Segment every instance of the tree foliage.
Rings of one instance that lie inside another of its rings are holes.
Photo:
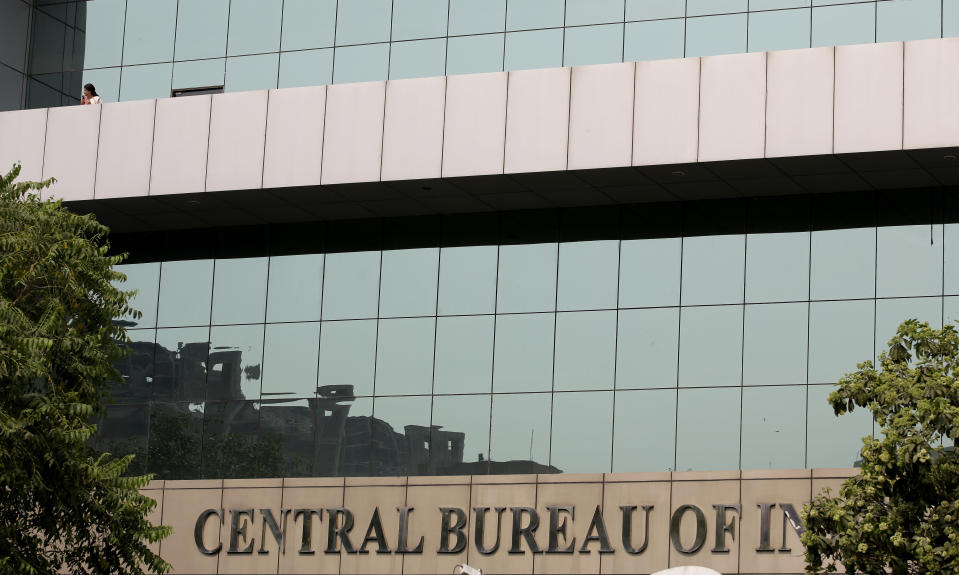
[[[15,182],[20,166],[0,175],[0,574],[97,573],[137,574],[145,572],[167,572],[170,567],[147,546],[171,533],[168,527],[153,526],[145,517],[157,503],[139,492],[150,477],[123,477],[132,458],[96,453],[88,443],[97,428],[91,423],[102,410],[107,382],[120,377],[113,366],[127,341],[125,332],[112,318],[135,313],[127,304],[133,294],[119,290],[114,284],[126,278],[111,268],[124,257],[108,255],[107,230],[92,217],[70,213],[57,201],[41,200],[38,192],[52,182]]]
[[[870,410],[881,431],[878,438],[864,438],[861,474],[844,482],[837,496],[819,495],[803,510],[807,529],[802,539],[806,547],[807,573],[833,572],[840,564],[848,572],[875,573],[959,573],[959,460],[953,446],[959,434],[959,335],[952,325],[938,330],[915,320],[908,320],[899,327],[887,350],[880,355],[878,370],[871,361],[860,364],[857,371],[842,378],[829,399],[837,416],[861,407]]]

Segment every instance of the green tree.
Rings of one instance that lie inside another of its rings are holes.
[[[861,473],[845,481],[836,497],[828,493],[818,496],[804,509],[807,573],[834,572],[840,564],[848,572],[875,573],[959,573],[959,460],[953,446],[959,434],[959,335],[952,325],[937,330],[914,319],[904,322],[879,358],[878,370],[871,361],[860,364],[857,371],[842,378],[829,399],[837,416],[861,407],[870,410],[881,431],[878,438],[864,438]]]
[[[107,382],[120,377],[113,366],[127,341],[125,330],[112,319],[136,312],[127,305],[133,294],[114,287],[124,276],[111,268],[125,257],[108,255],[107,230],[92,217],[72,214],[57,201],[41,200],[38,192],[52,182],[14,182],[20,170],[18,165],[5,175],[0,174],[0,574],[52,574],[63,568],[72,573],[138,574],[147,571],[166,573],[170,566],[150,550],[148,543],[158,541],[172,531],[167,527],[153,526],[145,517],[157,503],[139,492],[150,477],[123,477],[133,455],[119,458],[94,452],[88,441],[97,429],[91,422],[102,410]]]

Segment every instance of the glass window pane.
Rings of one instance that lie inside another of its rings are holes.
[[[380,317],[401,317],[434,315],[436,307],[436,298],[439,248],[426,248],[422,249],[384,251],[382,258],[382,274],[380,296]]]
[[[377,397],[374,401],[372,476],[400,476],[424,474],[429,461],[429,432],[431,399],[428,395],[421,397]]]
[[[676,390],[645,390],[639,391],[616,392],[615,401],[613,472],[644,472],[669,471],[673,469],[675,461],[676,402]]]
[[[866,436],[871,436],[873,424],[870,411],[858,408],[841,416],[836,416],[832,407],[828,401],[829,394],[836,388],[832,385],[811,385],[808,389],[807,459],[805,467],[814,468],[853,468],[860,459],[861,439]]]
[[[440,269],[438,311],[439,315],[493,313],[495,309],[497,264],[498,250],[497,246],[472,246],[464,247],[442,248]]]
[[[959,36],[959,0],[944,0],[943,5],[943,14],[942,31],[943,37],[952,37]]]
[[[432,378],[435,320],[431,318],[416,318],[414,319],[402,319],[380,320],[376,360],[375,395],[383,395],[430,394],[432,387]]]
[[[680,471],[699,470],[731,470],[739,468],[740,437],[740,420],[738,416],[741,406],[741,389],[706,388],[702,389],[679,390],[678,403],[677,448],[677,458],[676,469]],[[722,425],[711,426],[708,432],[703,429],[702,422],[715,420],[718,418],[724,421]]]
[[[124,101],[170,97],[173,68],[173,63],[166,63],[138,66],[127,66],[122,69],[120,100]]]
[[[192,326],[209,324],[213,282],[213,260],[164,261],[161,266],[159,303],[158,310],[158,326]]]
[[[679,331],[679,308],[669,309],[625,310],[619,311],[617,348],[618,358],[616,368],[616,389],[643,388],[676,388],[677,382]]]
[[[943,244],[942,237],[942,226],[915,225],[907,226],[879,227],[877,231],[878,250],[877,287],[878,297],[937,295],[942,293]]]
[[[130,264],[116,266],[114,269],[126,275],[126,281],[117,284],[118,288],[125,291],[137,291],[136,295],[129,301],[129,306],[141,313],[140,319],[134,319],[130,316],[125,316],[123,319],[131,323],[130,327],[144,328],[156,326],[157,301],[160,284],[160,262],[154,263]]]
[[[82,74],[82,84],[93,83],[98,94],[104,103],[110,103],[119,101],[120,75],[121,69],[120,67],[89,70],[84,70]]]
[[[571,26],[622,22],[624,17],[624,0],[566,0],[565,26]]]
[[[388,76],[389,54],[390,47],[389,43],[362,45],[335,48],[334,83],[364,82],[386,80]]]
[[[498,72],[503,70],[503,55],[505,38],[503,34],[488,34],[486,35],[474,36],[452,37],[448,39],[447,48],[447,71],[447,75]]]
[[[337,4],[337,0],[284,0],[283,7],[282,34],[282,51],[307,49],[333,46]]]
[[[564,19],[565,5],[564,0],[509,0],[507,7],[507,30],[520,30],[541,28],[558,27],[564,26]]]
[[[506,0],[450,0],[449,35],[456,35],[477,34],[503,31],[505,26]]]
[[[928,322],[933,329],[940,329],[942,320],[942,300],[938,297],[920,298],[882,299],[876,301],[876,332],[875,351],[878,362],[878,355],[884,351],[888,351],[888,343],[895,335],[900,324],[908,319],[916,319],[922,322]]]
[[[496,329],[494,371],[494,390],[498,392],[537,391],[548,391],[552,389],[554,330],[554,314],[499,315],[496,320]]]
[[[308,50],[293,52],[285,52],[280,54],[280,64],[278,88],[288,88],[325,85],[332,84],[333,62],[334,50],[330,48],[317,50]]]
[[[944,246],[944,289],[946,294],[955,294],[959,293],[959,224],[948,224],[943,226]]]
[[[814,7],[812,19],[812,47],[870,43],[875,42],[875,12],[876,8],[873,2],[833,6]]]
[[[959,320],[959,297],[945,297],[943,300],[943,320],[945,325],[954,324]]]
[[[741,469],[799,469],[805,466],[805,453],[806,417],[805,411],[806,385],[797,386],[748,388],[743,391],[742,454]]]
[[[265,334],[263,369],[263,397],[277,396],[290,397],[312,397],[316,394],[320,328],[320,323],[267,324]]]
[[[800,303],[746,306],[745,315],[744,360],[744,370],[743,379],[744,385],[778,385],[801,384],[806,383],[808,315],[808,303]]]
[[[576,27],[567,29],[564,44],[564,66],[571,66],[603,64],[623,61],[623,40],[624,26],[620,24],[611,24],[609,25]]]
[[[600,311],[598,312],[570,312],[557,314],[556,334],[555,375],[554,390],[612,389],[615,369],[616,339],[616,311]]]
[[[752,234],[747,236],[746,302],[785,301],[807,300],[809,288],[809,253],[810,235],[807,231],[793,233],[774,233]]]
[[[225,90],[229,92],[255,90],[263,90],[276,88],[278,79],[279,53],[228,58],[226,65],[226,77]]]
[[[891,0],[878,3],[877,18],[877,42],[905,41],[932,38],[939,38],[941,34],[941,1],[931,0]]]
[[[551,465],[566,473],[590,473],[611,472],[612,438],[613,392],[589,392],[587,393],[558,393],[554,394],[552,428]]]
[[[323,320],[361,318],[372,318],[377,316],[380,267],[380,252],[334,253],[326,256],[323,302]]]
[[[637,20],[646,20],[672,18],[681,17],[685,16],[685,0],[626,0],[626,18],[628,21]]]
[[[608,309],[616,307],[617,278],[619,259],[619,241],[592,241],[586,242],[560,243],[559,259],[558,309],[563,311],[597,309]]]
[[[811,16],[809,8],[788,10],[776,10],[765,12],[750,12],[748,25],[749,31],[748,48],[750,52],[794,49],[810,47],[810,34]]]
[[[500,247],[497,304],[497,313],[551,311],[555,309],[557,262],[557,244],[530,244],[528,245],[509,245]]]
[[[128,352],[114,365],[121,374],[120,381],[110,382],[109,394],[112,400],[119,403],[126,403],[145,402],[151,399],[154,374],[155,330],[151,329],[128,329],[127,334],[131,343],[122,345]]]
[[[810,321],[809,383],[830,383],[838,381],[842,376],[855,370],[858,363],[872,359],[873,353],[874,300],[861,301],[815,302],[810,305]]]
[[[376,358],[376,340],[377,320],[365,320],[363,321],[351,321],[323,322],[321,329],[319,375],[319,386],[349,386],[355,396],[371,396],[373,392],[373,377]]]
[[[121,62],[126,4],[126,0],[99,0],[93,3],[87,3],[86,14],[86,42],[84,48],[84,68],[95,68],[113,66],[119,66]]]
[[[875,266],[876,232],[875,228],[844,229],[816,231],[812,233],[811,284],[811,299],[840,299],[870,297],[875,296]]]
[[[270,258],[267,315],[267,322],[315,321],[320,319],[323,275],[323,254],[306,254],[305,255],[275,256]]]
[[[254,54],[278,51],[280,47],[280,32],[283,0],[231,0],[229,17],[228,56],[248,54]]]
[[[474,317],[442,317],[437,320],[436,355],[434,377],[434,393],[471,393],[490,392],[492,384],[492,369],[494,318],[490,316],[478,316]]]
[[[744,289],[745,241],[744,235],[691,236],[684,239],[682,266],[682,305],[694,305],[742,302]]]
[[[226,55],[227,41],[227,31],[229,16],[229,0],[179,0],[178,5],[176,38],[175,39],[175,60],[189,60],[209,58],[219,58]]]
[[[446,38],[412,41],[396,42],[391,45],[390,66],[390,79],[399,79],[441,76],[445,75],[446,45]]]
[[[687,18],[686,39],[686,57],[738,53],[746,51],[747,29],[747,13]]]
[[[439,475],[487,474],[488,467],[491,395],[485,394],[466,396],[438,396],[433,399],[431,428],[432,428],[430,451],[431,460],[430,472]]]
[[[210,354],[208,363],[207,388],[207,400],[260,399],[261,379],[263,355],[263,340],[264,330],[263,325],[245,325],[243,326],[215,326],[210,329]]]
[[[737,386],[741,385],[743,321],[743,306],[715,306],[709,307],[683,308],[681,315],[679,385],[683,387],[722,386]]]
[[[810,0],[750,0],[749,7],[751,12],[770,10],[774,10],[790,8],[809,7],[811,4]]]
[[[749,8],[748,0],[687,0],[687,16],[697,16],[715,14],[726,14],[740,12],[746,12]]]
[[[216,87],[224,85],[225,69],[225,59],[219,59],[178,62],[174,63],[173,80],[173,90],[204,87]]]
[[[176,480],[201,478],[201,445],[204,403],[153,403],[149,415],[149,431],[148,472],[154,474],[157,479],[165,479]]]
[[[336,29],[336,42],[337,46],[378,42],[386,42],[390,40],[391,15],[392,0],[354,0],[343,2],[338,2]]]
[[[252,478],[261,476],[258,466],[260,458],[265,468],[279,455],[280,445],[270,445],[269,440],[259,441],[259,403],[250,401],[230,401],[228,402],[207,402],[204,407],[203,424],[202,473],[204,478]],[[266,473],[262,475],[271,477],[275,474]]]
[[[155,369],[153,392],[155,398],[170,401],[203,401],[206,397],[206,368],[209,350],[209,328],[205,327],[189,328],[158,329],[156,334]]]
[[[490,474],[502,473],[547,472],[549,459],[550,439],[551,394],[493,394],[492,407],[490,457]]]
[[[364,476],[370,474],[372,398],[355,399],[350,393],[337,393],[335,389],[323,394],[321,389],[315,408],[316,426],[316,439],[313,476]]]
[[[128,0],[126,10],[125,34],[123,48],[123,65],[131,65],[158,62],[169,62],[173,60],[173,55],[177,4],[176,0]]]
[[[215,263],[212,323],[216,325],[246,323],[262,323],[264,319],[266,296],[268,265],[268,257],[255,258],[219,259]]]
[[[447,35],[447,21],[449,10],[449,0],[394,0],[393,5],[392,39],[396,41],[415,39],[440,37]]]
[[[679,305],[679,293],[682,241],[680,238],[664,238],[662,239],[628,240],[622,242],[621,251],[619,302],[620,307],[646,307]]]
[[[563,51],[563,28],[558,28],[550,29],[507,33],[505,48],[505,70],[511,70],[562,67]]]
[[[294,477],[315,477],[313,458],[315,432],[319,431],[319,421],[326,417],[310,406],[311,400],[302,399],[295,400],[263,402],[260,411],[260,435],[268,439],[271,445],[278,445],[279,451],[266,461],[261,470],[264,476],[270,467],[278,467],[279,474],[269,476]]]

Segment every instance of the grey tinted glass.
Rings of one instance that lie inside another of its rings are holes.
[[[298,50],[333,46],[337,4],[337,0],[284,0],[283,5],[282,38],[282,50]]]
[[[846,229],[818,231],[812,232],[811,287],[811,299],[836,299],[873,297],[875,293],[875,262],[876,230],[872,228]]]
[[[388,43],[352,46],[335,49],[334,76],[334,83],[364,82],[386,80],[388,76],[389,56],[390,45]]]
[[[332,84],[333,62],[334,50],[330,48],[317,50],[307,50],[295,52],[285,52],[280,54],[280,66],[278,88],[287,88],[324,85]]]
[[[734,416],[740,411],[741,389],[727,389],[715,388],[708,389],[680,390],[678,398],[677,453],[676,469],[681,471],[735,469],[739,468],[740,434],[740,419]],[[714,421],[718,419],[723,421],[722,425],[711,425],[707,433],[701,424],[706,421]]]
[[[533,391],[549,391],[552,387],[552,376],[554,332],[554,314],[531,314],[529,315],[509,315],[497,317],[496,328],[494,375],[494,390],[498,392]]]
[[[148,441],[149,406],[145,404],[111,405],[106,407],[105,415],[98,428],[99,435],[97,443],[98,449],[109,452],[118,457],[134,454],[134,459],[126,470],[128,474],[140,474],[146,471],[145,467]]]
[[[623,40],[624,26],[620,24],[612,24],[608,25],[586,26],[566,29],[564,44],[564,66],[588,65],[621,62],[623,58]]]
[[[259,399],[261,389],[260,382],[262,370],[263,348],[263,325],[250,325],[248,326],[213,326],[210,332],[211,347],[208,364],[207,387],[207,399]]]
[[[564,0],[509,0],[507,7],[507,30],[515,30],[554,27],[562,27],[564,23],[564,15],[565,7]]]
[[[682,58],[685,51],[685,18],[628,23],[625,28],[624,51],[624,62],[677,58]]]
[[[950,37],[959,36],[959,0],[945,0],[943,4],[943,21],[942,25],[943,37]]]
[[[171,93],[171,87],[173,63],[137,66],[129,66],[122,69],[120,100],[125,101],[169,97]]]
[[[118,403],[130,403],[151,400],[154,377],[155,329],[128,329],[127,334],[131,342],[122,346],[130,351],[114,364],[121,374],[119,381],[111,382],[109,390],[110,399]]]
[[[505,70],[513,70],[548,68],[562,66],[563,54],[563,28],[558,28],[550,29],[507,33],[505,48]]]
[[[754,12],[749,15],[748,48],[749,52],[806,48],[810,47],[810,34],[811,16],[809,7],[804,9],[778,10],[763,12]]]
[[[620,307],[645,307],[679,305],[679,292],[682,240],[678,238],[666,238],[664,239],[630,240],[622,242],[621,252],[619,300]]]
[[[278,453],[271,454],[268,461],[270,467],[278,468],[284,477],[315,477],[319,472],[313,467],[314,435],[320,426],[313,423],[326,417],[325,413],[321,415],[311,407],[311,400],[292,400],[264,402],[260,410],[260,435],[270,438],[270,445],[278,447]],[[301,425],[290,425],[293,421]]]
[[[262,394],[265,399],[272,396],[289,397],[313,397],[316,391],[320,328],[320,323],[292,323],[284,324],[267,325],[265,332]]]
[[[684,0],[626,0],[626,20],[645,20],[684,17],[686,8]]]
[[[392,40],[397,41],[444,36],[447,34],[447,20],[449,9],[449,0],[393,0]]]
[[[492,407],[490,457],[492,462],[524,461],[547,465],[549,460],[550,437],[551,396],[548,392],[539,394],[493,394]]]
[[[270,259],[267,313],[267,322],[304,321],[320,320],[323,274],[323,254],[307,254],[307,255],[275,256]]]
[[[173,55],[177,4],[176,0],[128,0],[126,10],[126,18],[123,55],[123,65],[173,61]]]
[[[791,233],[749,234],[747,241],[746,288],[746,302],[794,301],[807,299],[809,288],[809,251],[810,235],[806,232]]]
[[[804,303],[757,305],[746,306],[745,321],[743,381],[745,385],[778,385],[801,384],[806,383],[808,304]]]
[[[552,244],[503,245],[500,249],[498,279],[497,308],[498,313],[552,311],[555,307],[557,262],[557,244]]]
[[[959,293],[959,224],[948,224],[944,226],[944,289],[946,294],[955,294]]]
[[[229,0],[179,0],[178,5],[175,56],[177,60],[197,59],[222,57],[226,55],[227,43],[227,31],[229,16]]]
[[[779,9],[792,8],[807,7],[811,5],[810,0],[750,0],[749,7],[751,11],[774,10]]]
[[[263,322],[266,298],[268,258],[255,258],[222,259],[215,262],[212,324],[229,324]]]
[[[746,469],[799,469],[804,467],[806,423],[805,412],[806,386],[748,388],[743,391],[742,422],[742,457],[741,468]]]
[[[491,34],[489,35],[454,37],[449,38],[447,46],[447,75],[498,72],[503,70],[503,55],[505,38],[503,34]]]
[[[687,0],[687,16],[697,16],[713,14],[725,14],[739,12],[746,12],[749,8],[748,0]]]
[[[449,474],[463,474],[467,470],[458,464],[465,463],[474,463],[483,467],[489,455],[489,441],[491,398],[490,394],[463,396],[438,396],[433,399],[431,424],[432,432],[430,450],[435,473],[442,475]],[[455,434],[464,434],[460,438]]]
[[[879,227],[877,231],[878,263],[876,280],[878,297],[937,295],[942,293],[943,244],[942,237],[942,226],[917,225],[913,226]]]
[[[332,445],[323,447],[317,450],[319,475],[338,475],[365,476],[370,474],[372,421],[373,398],[362,398],[347,402],[335,402],[333,406],[341,406],[339,410],[334,410],[334,414],[349,410],[342,433],[334,430],[329,435],[324,431],[324,436],[331,438]],[[339,422],[339,418],[333,422]]]
[[[624,0],[566,0],[565,26],[577,26],[591,24],[598,24],[622,22],[624,17]]]
[[[134,324],[130,327],[146,328],[156,326],[157,303],[160,280],[160,263],[145,263],[116,266],[115,270],[125,274],[127,278],[125,282],[121,282],[116,285],[124,291],[131,291],[136,290],[137,294],[130,300],[129,306],[142,314],[138,320],[128,316],[122,318]]]
[[[279,50],[283,0],[231,0],[230,8],[228,44],[228,56],[269,52]]]
[[[450,0],[449,35],[477,34],[482,33],[503,31],[505,24],[506,0]]]
[[[687,19],[686,38],[686,56],[691,57],[744,52],[746,48],[747,32],[747,14],[728,14],[717,16],[706,16]]]
[[[875,41],[875,2],[835,6],[814,7],[812,21],[812,47],[870,43]]]
[[[218,401],[205,403],[203,421],[202,468],[203,477],[211,479],[223,477],[251,478],[260,476],[259,470],[261,465],[266,471],[265,476],[273,476],[280,471],[280,447],[273,437],[259,437],[259,402],[239,401],[222,402]],[[236,453],[254,454],[246,457],[235,457]]]
[[[832,407],[826,399],[835,388],[831,385],[811,385],[808,390],[808,406],[807,453],[806,468],[844,468],[853,467],[856,461],[860,459],[859,454],[862,445],[861,438],[872,434],[872,420],[869,412],[863,408],[837,417]]]
[[[279,53],[250,56],[232,57],[227,59],[226,70],[226,78],[225,91],[231,91],[263,90],[276,88],[278,77]]]
[[[391,15],[392,0],[355,0],[338,3],[336,39],[337,45],[345,45],[389,41],[390,37]]]
[[[438,314],[443,315],[485,313],[493,313],[495,309],[497,264],[498,250],[496,246],[442,248],[441,255],[438,308]]]
[[[435,320],[431,318],[416,318],[414,319],[400,319],[380,320],[377,347],[375,393],[380,395],[430,394],[432,387],[432,376]]]
[[[436,307],[436,298],[439,249],[435,248],[384,251],[382,258],[382,272],[380,298],[380,317],[417,316],[434,315]]]
[[[810,320],[809,383],[830,383],[835,382],[844,375],[855,370],[858,363],[871,359],[873,354],[874,301],[817,302],[811,303]]]
[[[115,102],[119,101],[119,93],[121,69],[120,67],[89,70],[83,70],[83,75],[82,84],[93,83],[97,90],[98,94],[105,103]],[[51,102],[51,106],[59,105]]]
[[[86,43],[84,47],[84,68],[92,68],[112,66],[119,66],[121,62],[126,4],[126,0],[99,0],[93,3],[87,3],[86,16]]]
[[[213,267],[213,260],[189,260],[181,261],[163,262],[161,266],[161,277],[158,312],[158,325],[163,327],[207,325],[210,321],[210,308],[212,295]]]
[[[319,386],[349,386],[356,396],[367,396],[373,394],[373,379],[376,356],[376,340],[377,320],[372,320],[342,322],[323,322],[321,333],[319,375]]]
[[[215,87],[224,85],[225,69],[225,59],[204,60],[174,63],[173,80],[173,90],[201,87]]]
[[[879,2],[877,13],[877,29],[876,42],[884,42],[935,38],[939,38],[941,33],[940,24],[942,1],[930,0],[893,0],[886,2]]]
[[[677,383],[679,333],[679,308],[670,309],[624,310],[619,312],[617,349],[616,384],[617,389],[675,387]]]
[[[329,253],[326,257],[323,302],[323,319],[373,318],[377,314],[380,267],[380,252]]]
[[[149,422],[150,428],[148,466],[148,472],[167,479],[196,479],[200,477],[202,428],[204,405],[200,403],[154,403],[151,407]]]
[[[493,338],[494,322],[493,316],[479,316],[475,317],[442,317],[438,319],[437,326],[434,393],[469,393],[490,392],[492,383]]]
[[[564,311],[571,310],[607,309],[616,307],[617,282],[619,258],[619,241],[591,241],[591,242],[560,243],[559,260],[558,310]]]
[[[682,268],[682,305],[692,305],[742,302],[744,287],[745,235],[721,235],[684,238]]]
[[[183,401],[203,401],[206,396],[206,369],[209,347],[209,327],[191,328],[158,329],[156,337],[154,386],[153,393],[156,399]]]
[[[715,306],[709,307],[684,308],[681,315],[679,385],[683,387],[718,386],[739,386],[741,382],[743,321],[743,306]]]
[[[390,66],[389,79],[399,79],[441,76],[445,75],[446,43],[446,38],[399,42],[391,44]]]
[[[428,447],[431,397],[393,397],[389,398],[377,397],[374,403],[372,474],[376,476],[397,476],[418,474],[428,461],[429,456]]]
[[[611,471],[611,461],[613,392],[590,392],[588,393],[558,393],[554,395],[552,425],[551,452],[551,465],[567,473],[607,472]]]
[[[676,399],[677,395],[674,390],[646,390],[642,391],[617,391],[615,399],[615,418],[613,464],[613,472],[647,472],[672,470],[675,462]]]
[[[900,324],[908,319],[916,319],[922,322],[928,322],[930,326],[937,329],[941,326],[943,310],[941,298],[935,297],[919,298],[883,299],[876,301],[876,357],[883,351],[888,351],[888,343],[895,335]]]
[[[955,325],[958,320],[959,322],[959,298],[955,297],[945,297],[943,300],[943,319],[944,325]]]
[[[615,368],[616,332],[616,311],[600,311],[598,312],[570,312],[557,314],[556,327],[555,379],[554,388],[560,390],[612,389]]]

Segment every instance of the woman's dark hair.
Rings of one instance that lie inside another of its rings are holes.
[[[98,96],[98,95],[94,86],[92,83],[86,83],[83,88],[91,93],[92,96]]]

